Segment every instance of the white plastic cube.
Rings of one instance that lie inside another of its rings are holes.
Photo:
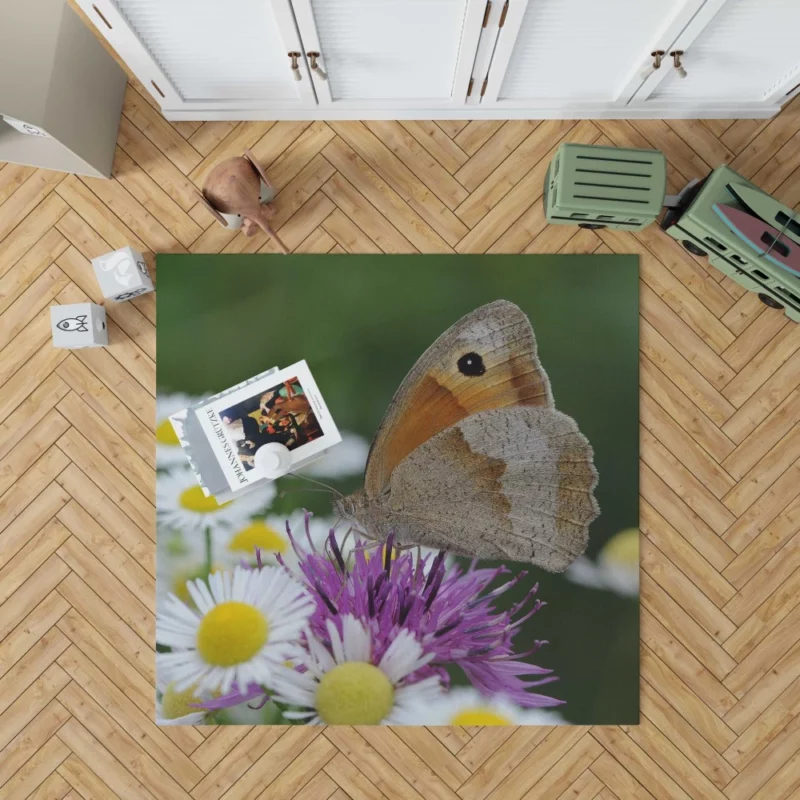
[[[103,346],[108,345],[108,337],[105,308],[89,302],[67,305],[50,306],[51,326],[54,347],[70,349]]]
[[[144,259],[141,254],[127,246],[120,249],[95,258],[92,262],[99,285],[104,298],[119,301],[128,300],[148,292],[153,291],[154,287]]]

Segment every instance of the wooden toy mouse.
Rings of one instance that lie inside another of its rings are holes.
[[[272,238],[285,255],[290,252],[273,229],[269,221],[277,212],[273,204],[261,202],[261,182],[272,188],[263,169],[249,150],[245,150],[243,156],[229,158],[215,166],[206,178],[200,198],[212,215],[225,227],[236,227],[235,220],[226,220],[223,214],[241,217],[242,230],[249,238],[260,228]]]

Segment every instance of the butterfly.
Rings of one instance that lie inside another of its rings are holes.
[[[365,468],[364,488],[336,502],[338,513],[369,538],[384,542],[391,533],[400,545],[419,545],[479,559],[505,559],[532,563],[549,571],[560,572],[587,549],[589,524],[600,514],[594,491],[598,478],[591,446],[572,418],[555,409],[549,380],[539,360],[532,325],[521,309],[509,301],[499,300],[473,310],[442,334],[415,364],[398,389],[374,437]]]

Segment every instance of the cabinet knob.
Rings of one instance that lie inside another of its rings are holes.
[[[666,51],[656,50],[651,53],[653,60],[652,64],[642,71],[641,76],[642,80],[646,80],[650,75],[661,67],[662,61]]]
[[[290,67],[293,73],[294,81],[302,81],[302,75],[299,68],[298,59],[303,55],[299,52],[294,51],[287,53],[291,60]]]
[[[310,67],[311,71],[317,74],[322,81],[327,81],[327,74],[317,63],[317,59],[322,56],[319,52],[310,51],[306,54],[310,61]]]
[[[670,55],[673,59],[674,67],[677,72],[679,78],[683,79],[687,77],[687,73],[681,62],[681,58],[684,54],[683,50],[670,51]]]

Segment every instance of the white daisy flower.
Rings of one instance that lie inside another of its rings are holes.
[[[200,580],[187,582],[187,588],[197,612],[171,594],[156,621],[156,642],[171,648],[173,652],[157,654],[159,675],[179,692],[195,686],[197,691],[229,692],[234,682],[243,687],[256,683],[262,685],[268,684],[275,669],[294,654],[302,629],[315,608],[313,600],[299,583],[278,567],[265,567],[256,571],[238,567],[233,571],[212,573],[207,582]]]
[[[208,713],[191,705],[211,698],[211,693],[196,694],[194,685],[181,692],[175,690],[175,683],[166,683],[157,678],[156,719],[156,725],[201,725],[205,723]]]
[[[564,574],[572,582],[592,588],[609,590],[623,596],[636,597],[639,593],[639,530],[635,528],[628,528],[614,535],[600,551],[597,563],[585,556],[578,557]]]
[[[325,452],[323,456],[309,465],[298,470],[298,475],[306,475],[316,478],[340,478],[364,473],[370,446],[368,441],[359,435],[349,431],[341,431],[342,440],[329,450]]]
[[[156,416],[156,452],[158,468],[166,468],[177,465],[185,465],[187,460],[177,436],[169,419],[171,415],[198,401],[200,398],[191,396],[181,393],[159,393],[157,397]]]
[[[434,654],[423,655],[422,646],[408,630],[402,629],[378,662],[374,663],[371,635],[361,622],[351,615],[342,617],[343,632],[341,636],[331,619],[326,622],[331,644],[329,648],[306,628],[307,649],[298,656],[299,663],[308,671],[300,672],[283,665],[275,671],[272,681],[273,700],[306,710],[284,711],[284,718],[300,720],[308,724],[374,725],[379,724],[415,724],[409,710],[425,703],[440,693],[440,680],[436,675],[415,683],[407,683],[406,678],[429,661]]]
[[[417,725],[453,726],[555,725],[564,723],[564,719],[557,713],[550,710],[540,709],[526,709],[518,706],[503,696],[486,697],[473,687],[453,687],[455,688],[409,710]]]
[[[274,498],[276,490],[272,483],[265,484],[261,487],[231,501],[219,504],[213,496],[206,497],[194,473],[189,466],[158,474],[156,487],[158,527],[181,532],[188,536],[201,535],[208,529],[215,531],[243,526],[254,516],[269,506]]]

